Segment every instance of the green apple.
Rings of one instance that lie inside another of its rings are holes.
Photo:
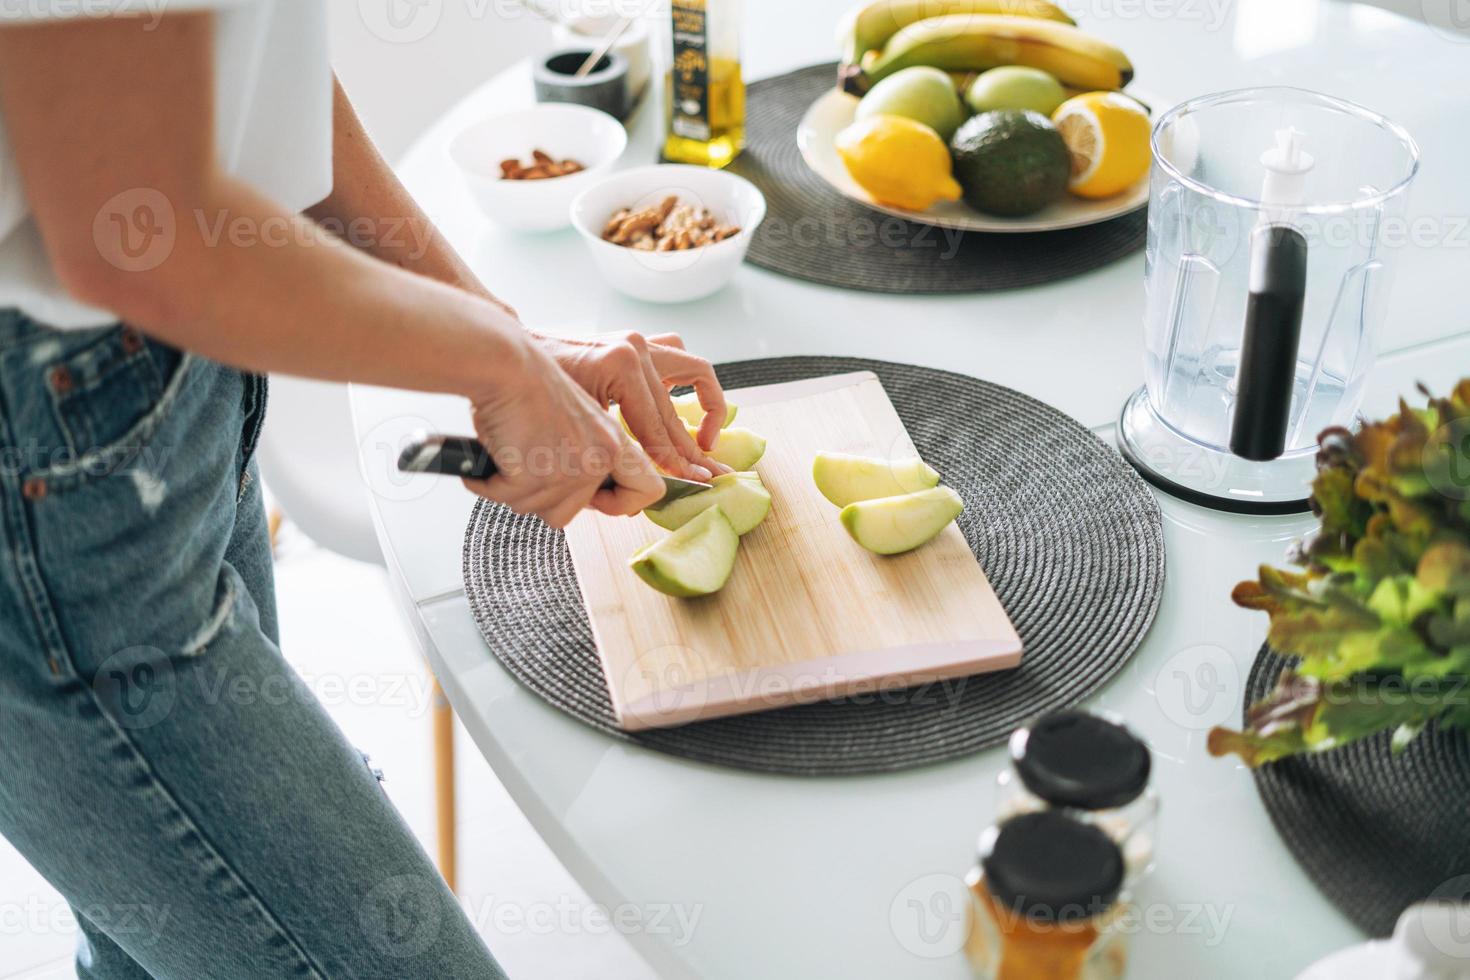
[[[1067,99],[1066,91],[1057,79],[1045,71],[1025,66],[1012,65],[993,68],[978,75],[971,84],[964,100],[975,113],[1006,109],[1036,111],[1048,117]]]
[[[713,477],[711,489],[679,498],[661,507],[646,509],[643,513],[655,524],[668,530],[677,530],[708,508],[718,506],[724,513],[738,535],[746,534],[764,520],[771,508],[771,496],[761,483],[757,473],[731,473]]]
[[[766,446],[766,440],[750,430],[739,427],[721,429],[714,448],[706,454],[716,461],[724,464],[736,471],[750,471],[764,454]],[[691,436],[697,438],[697,429],[691,426],[686,426]]]
[[[814,459],[812,474],[817,487],[826,499],[841,508],[858,501],[899,495],[932,488],[939,484],[940,474],[917,457],[889,460],[839,453],[819,452]]]
[[[846,505],[839,514],[841,522],[852,538],[868,550],[883,555],[897,554],[917,548],[937,535],[964,510],[959,494],[947,487],[939,486],[910,494],[865,500]]]
[[[952,79],[947,73],[935,67],[916,66],[903,69],[877,82],[861,100],[856,110],[855,119],[860,120],[879,114],[897,115],[917,121],[935,130],[946,144],[965,118],[966,114]]]
[[[672,402],[677,414],[686,424],[697,428],[702,422],[705,412],[698,400],[695,393],[692,392],[673,397]],[[738,409],[737,404],[726,402],[726,417],[721,428],[729,427],[736,417]]]
[[[734,566],[739,546],[739,536],[720,507],[714,506],[703,511],[672,534],[641,549],[630,558],[629,563],[634,572],[655,590],[674,597],[695,597],[714,593],[724,586]]]

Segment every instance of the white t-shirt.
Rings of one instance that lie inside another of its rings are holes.
[[[325,0],[0,0],[0,24],[122,15],[138,16],[146,23],[185,10],[214,10],[215,23],[215,120],[217,157],[224,169],[290,210],[301,210],[327,197],[332,187],[331,150],[332,89]],[[57,283],[29,208],[4,123],[0,117],[0,308],[19,307],[37,321],[63,328],[98,326],[115,321],[113,314],[75,302]],[[212,221],[214,217],[175,212],[173,221]],[[151,203],[146,189],[136,189],[140,205]],[[80,145],[86,134],[76,134]]]

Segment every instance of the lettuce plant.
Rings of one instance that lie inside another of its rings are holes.
[[[1393,730],[1393,749],[1401,750],[1430,723],[1470,730],[1470,379],[1464,379],[1447,398],[1430,397],[1422,410],[1401,402],[1398,413],[1380,422],[1363,422],[1355,432],[1337,426],[1321,433],[1311,504],[1321,522],[1319,530],[1296,545],[1289,557],[1296,571],[1261,566],[1258,579],[1238,584],[1231,595],[1238,605],[1270,615],[1268,641],[1273,650],[1296,659],[1280,675],[1273,692],[1249,709],[1244,731],[1215,728],[1208,738],[1212,755],[1237,754],[1252,767],[1295,754],[1327,750],[1385,730]]]

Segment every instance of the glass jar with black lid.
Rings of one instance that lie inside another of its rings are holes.
[[[987,830],[981,838],[978,863],[965,879],[970,894],[969,923],[965,952],[973,972],[982,980],[1120,980],[1126,968],[1128,921],[1125,865],[1119,844],[1099,828],[1058,809],[1019,814]]]
[[[997,820],[1017,814],[1055,808],[1067,810],[1080,820],[1097,825],[1122,847],[1130,879],[1143,875],[1152,868],[1159,799],[1150,785],[1151,757],[1148,747],[1117,719],[1078,710],[1067,710],[1046,715],[1013,733],[1009,743],[1011,766],[998,777]]]

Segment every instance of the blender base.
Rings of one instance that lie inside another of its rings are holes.
[[[1204,446],[1183,436],[1159,419],[1142,387],[1125,402],[1118,421],[1118,448],[1125,459],[1148,481],[1162,491],[1190,503],[1225,512],[1255,515],[1286,515],[1310,512],[1310,501],[1306,495],[1316,471],[1315,448],[1297,451],[1267,462],[1252,461]]]

